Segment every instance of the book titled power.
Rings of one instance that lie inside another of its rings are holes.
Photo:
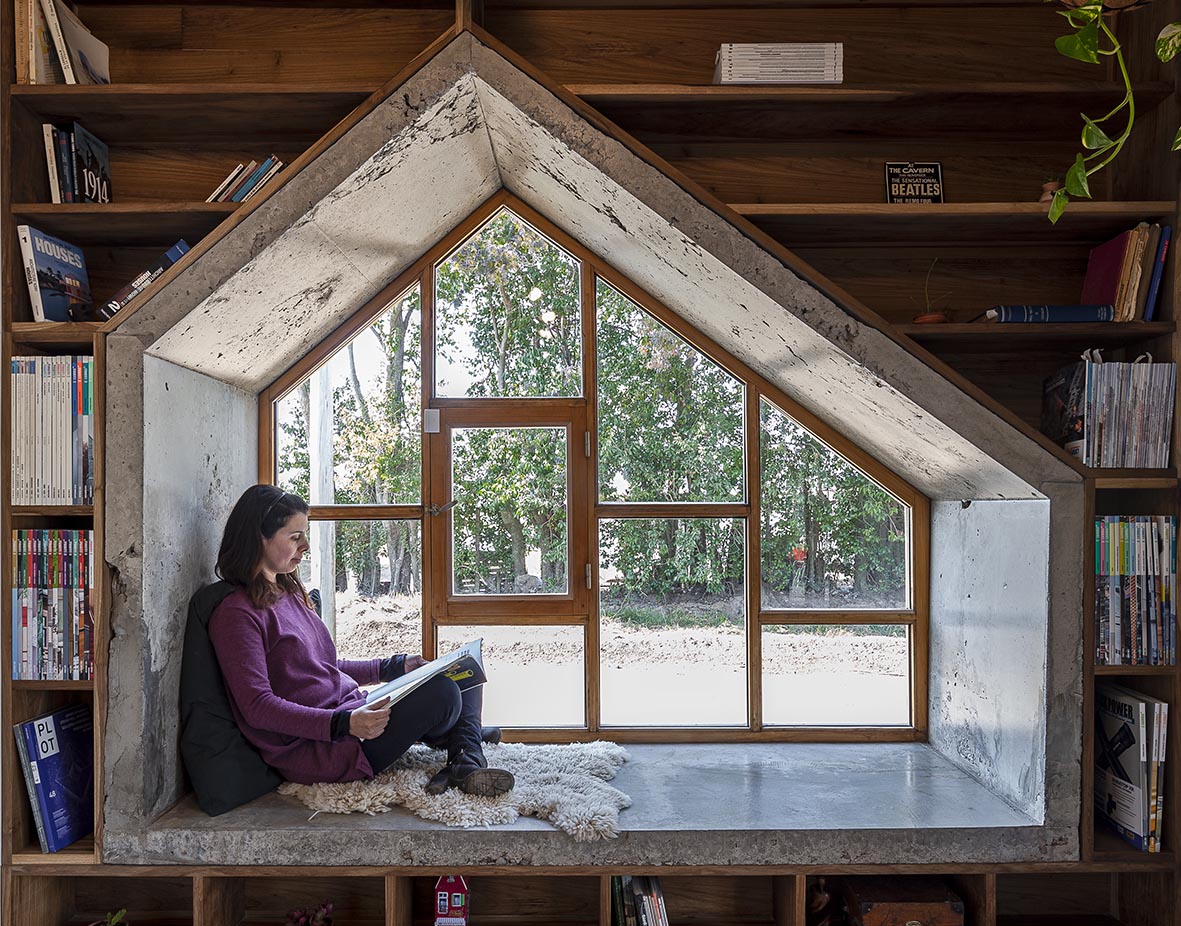
[[[1110,322],[1114,321],[1115,313],[1113,304],[1076,305],[1041,304],[1039,305],[996,305],[986,311],[986,319],[998,323],[1035,323]]]
[[[372,703],[388,696],[391,704],[402,699],[418,687],[437,675],[444,675],[456,683],[462,691],[485,683],[487,679],[482,663],[482,639],[478,638],[465,644],[461,647],[391,681],[385,683],[368,692],[365,702]]]
[[[76,704],[14,726],[19,756],[29,794],[42,852],[58,852],[94,830],[93,727],[90,705]]]

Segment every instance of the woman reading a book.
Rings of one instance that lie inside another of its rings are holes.
[[[419,655],[396,655],[385,659],[339,660],[332,638],[314,609],[297,573],[308,544],[308,503],[271,485],[254,485],[241,496],[229,516],[218,555],[217,575],[237,587],[218,607],[209,621],[209,635],[220,664],[237,724],[265,761],[287,779],[298,783],[341,782],[372,778],[419,741],[448,750],[448,763],[425,787],[434,795],[454,786],[476,795],[495,796],[509,791],[515,782],[510,772],[487,767],[481,742],[499,742],[499,729],[481,727],[482,687],[460,691],[451,679],[438,674],[392,706],[386,697],[369,705],[359,687],[393,679],[426,663]]]

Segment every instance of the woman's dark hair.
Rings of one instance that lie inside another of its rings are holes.
[[[236,503],[227,521],[217,559],[216,574],[222,579],[247,590],[254,605],[260,607],[274,603],[285,592],[297,593],[310,608],[311,604],[297,572],[278,575],[275,583],[270,582],[260,568],[263,555],[263,541],[272,537],[294,514],[306,514],[309,510],[308,503],[296,495],[284,492],[272,485],[259,484],[247,489]]]

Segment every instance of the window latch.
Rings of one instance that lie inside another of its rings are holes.
[[[453,500],[441,506],[437,505],[430,505],[425,508],[426,513],[431,516],[437,516],[451,510],[457,504],[457,500],[453,498]]]

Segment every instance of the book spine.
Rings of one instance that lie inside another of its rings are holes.
[[[51,203],[58,204],[62,203],[62,198],[58,172],[56,150],[56,142],[53,125],[45,122],[42,126],[43,138],[51,199]]]
[[[72,203],[76,200],[73,170],[72,145],[69,131],[55,127],[54,134],[57,145],[57,155],[58,169],[63,201],[67,203]]]
[[[269,158],[253,170],[245,182],[234,191],[229,198],[234,202],[241,202],[249,192],[257,183],[262,176],[269,170],[273,161]]]
[[[32,82],[30,78],[30,63],[33,44],[28,40],[32,27],[32,19],[29,5],[31,1],[36,4],[37,0],[15,0],[14,5],[15,67],[16,80],[18,84],[28,84]]]
[[[34,321],[45,322],[45,318],[31,236],[30,227],[26,225],[19,225],[17,229],[27,286],[29,291]]]
[[[1110,305],[1044,305],[1001,305],[989,310],[988,315],[998,323],[1031,323],[1110,322],[1114,320],[1114,307]]]
[[[212,193],[207,197],[206,202],[210,203],[218,201],[226,189],[239,175],[244,168],[243,164],[239,163],[239,165],[229,173]]]
[[[43,853],[51,852],[46,831],[43,805],[41,801],[39,772],[29,754],[29,745],[24,737],[31,732],[29,722],[15,725],[15,733],[20,763],[28,791],[39,841]],[[35,740],[32,745],[35,755],[36,745]]]
[[[62,31],[55,0],[40,0],[46,23],[58,57],[66,84],[74,85],[78,83],[70,58],[69,49]]]
[[[1171,226],[1166,225],[1162,229],[1158,250],[1154,264],[1148,292],[1145,302],[1144,321],[1151,321],[1155,320],[1157,301],[1159,296],[1164,267],[1166,262],[1172,231]]]

